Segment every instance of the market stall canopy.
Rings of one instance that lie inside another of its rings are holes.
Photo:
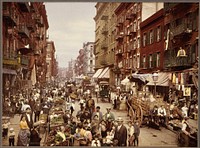
[[[102,73],[103,69],[102,67],[100,70],[99,68],[93,76],[93,78],[98,78],[101,73]]]
[[[163,72],[159,72],[158,75],[158,80],[156,81],[156,85],[159,86],[169,86],[169,75],[171,74]],[[155,82],[153,81],[152,74],[150,74],[148,78],[149,83],[148,81],[147,85],[155,85]]]
[[[99,76],[98,78],[109,78],[109,67],[106,67],[103,71]]]
[[[121,81],[122,86],[123,85],[126,85],[130,83],[130,79],[129,81],[128,77],[127,77]]]
[[[131,74],[133,75],[129,78],[130,80],[131,81],[139,83],[147,84],[149,81],[149,76],[150,78],[151,74],[139,74],[133,73],[135,74]]]

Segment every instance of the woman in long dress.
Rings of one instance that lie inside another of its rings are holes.
[[[17,146],[28,146],[29,144],[30,135],[30,131],[27,123],[25,119],[25,118],[24,116],[20,122],[20,128],[18,136]]]

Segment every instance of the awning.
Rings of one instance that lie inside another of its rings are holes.
[[[109,78],[109,74],[110,72],[109,67],[106,67],[103,71],[99,76],[98,78]]]
[[[148,83],[149,82],[149,78],[151,74],[137,74],[136,73],[132,74],[132,77],[130,79],[131,81],[140,83],[140,82],[144,84]]]
[[[93,74],[93,78],[98,78],[98,76],[102,73],[103,69],[102,67],[102,69],[98,69],[94,75]]]
[[[169,73],[159,72],[158,75],[158,81],[156,83],[157,86],[169,86],[169,76],[170,74]],[[148,81],[147,85],[155,85],[155,82],[153,81],[152,74],[151,75],[148,79],[149,83]]]
[[[3,68],[3,74],[8,74],[17,75],[16,70],[9,69],[5,68]]]

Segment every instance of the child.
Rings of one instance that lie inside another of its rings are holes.
[[[10,123],[8,120],[4,120],[2,125],[3,131],[2,135],[4,139],[5,138],[6,138],[8,134],[8,130]]]
[[[92,139],[91,147],[101,147],[101,145],[100,141],[96,135],[93,141]]]
[[[14,146],[15,140],[15,133],[13,128],[10,128],[8,135],[9,141],[9,146]]]
[[[109,131],[108,133],[107,131],[106,142],[107,146],[110,146],[112,143],[113,138],[114,138]]]

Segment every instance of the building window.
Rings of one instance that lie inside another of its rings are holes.
[[[137,40],[138,46],[139,49],[140,47],[140,38],[139,36]]]
[[[154,39],[153,30],[150,30],[150,44],[151,44],[154,42],[153,37]]]
[[[159,67],[160,65],[160,53],[158,51],[156,58],[156,67]]]
[[[143,56],[143,68],[146,68],[146,56]]]
[[[161,27],[159,25],[157,28],[157,36],[156,34],[157,41],[158,43],[161,39]]]
[[[133,28],[135,30],[133,30],[135,33],[137,26],[137,25],[136,21],[134,21]]]
[[[140,66],[140,56],[138,54],[137,59],[137,68],[141,67]]]
[[[145,32],[143,35],[143,47],[147,46],[146,45],[147,39],[147,34]]]
[[[152,54],[150,54],[149,57],[149,68],[152,68],[153,66],[153,65],[152,62],[153,64],[152,58]]]
[[[137,30],[140,30],[140,24],[141,20],[139,18],[138,21]]]
[[[136,49],[137,42],[135,38],[134,41],[134,49]]]

